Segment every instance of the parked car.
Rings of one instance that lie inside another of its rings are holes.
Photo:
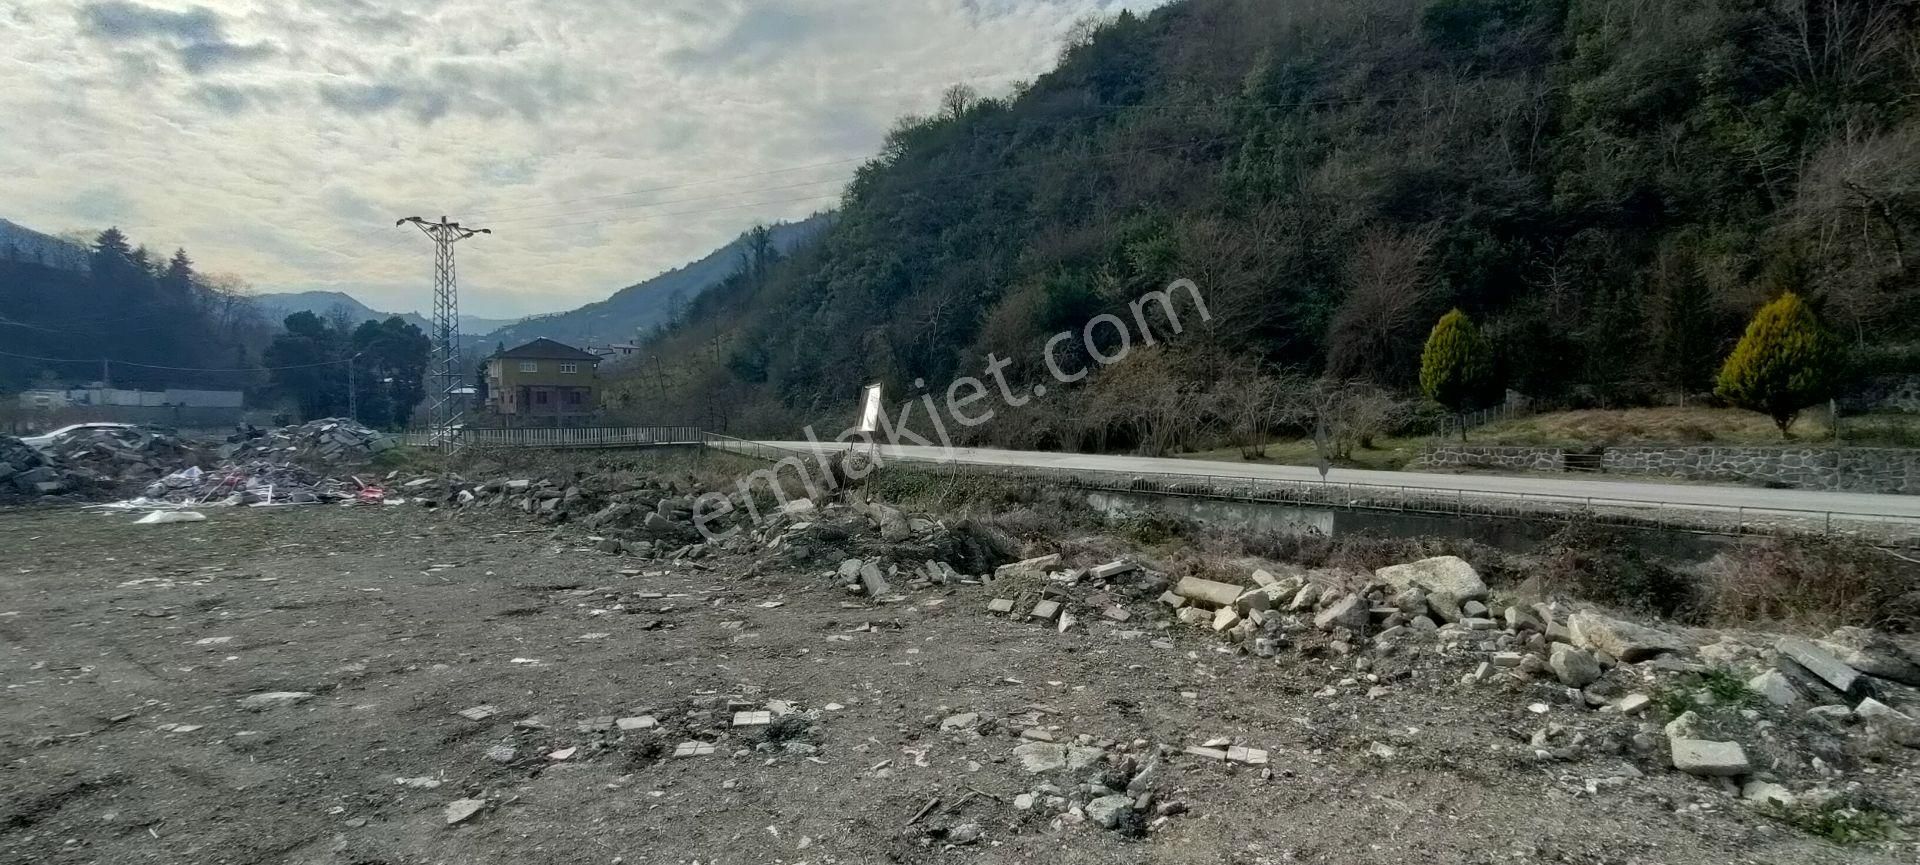
[[[27,445],[43,451],[62,439],[79,432],[94,430],[123,430],[137,432],[142,429],[141,425],[128,423],[93,422],[69,425],[40,435],[23,437],[20,440]]]

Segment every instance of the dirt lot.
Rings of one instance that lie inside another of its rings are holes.
[[[1527,731],[1586,713],[1548,684],[1462,686],[1467,659],[1426,657],[1371,698],[1349,662],[1290,653],[1277,661],[1226,653],[1202,631],[1100,622],[1065,634],[984,614],[984,589],[926,590],[889,605],[852,598],[819,573],[782,572],[741,553],[670,566],[592,552],[583,539],[489,514],[332,507],[210,510],[208,523],[134,527],[131,516],[44,510],[0,511],[0,665],[8,693],[0,708],[0,861],[8,863],[809,863],[894,861],[1270,863],[1541,862],[1915,862],[1912,843],[1840,848],[1756,814],[1709,783],[1621,753],[1546,763],[1526,757]],[[1155,792],[1189,809],[1139,839],[1013,803],[1048,780],[1067,790],[1084,778],[1029,775],[1012,753],[1026,726],[1117,748],[1184,747],[1222,736],[1272,753],[1268,770],[1176,755],[1161,768]],[[732,729],[730,699],[793,711],[771,728]],[[1893,803],[1913,807],[1911,759],[1903,766],[1868,766]],[[302,701],[250,712],[238,701],[263,692],[309,692]],[[485,811],[449,827],[443,809],[460,798],[487,800]],[[607,717],[656,716],[653,730],[599,730]],[[978,843],[949,847],[942,834],[968,822],[984,831]],[[673,746],[694,739],[718,744],[712,756],[671,758]],[[941,718],[978,712],[978,727],[940,730]],[[472,721],[455,713],[485,704],[498,714]]]

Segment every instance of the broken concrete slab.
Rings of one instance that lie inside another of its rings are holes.
[[[1125,561],[1116,561],[1097,566],[1088,571],[1088,576],[1094,579],[1104,580],[1123,575],[1138,569],[1138,565]]]
[[[1042,600],[1037,603],[1029,613],[1029,617],[1049,621],[1053,620],[1060,612],[1062,606],[1058,601]]]
[[[454,713],[471,721],[483,721],[499,713],[497,707],[490,705],[481,705],[460,710]]]
[[[1835,691],[1850,698],[1858,698],[1872,695],[1874,690],[1869,678],[1808,641],[1792,638],[1782,638],[1775,644],[1781,658],[1795,664]]]
[[[655,728],[657,724],[657,719],[650,715],[642,715],[618,718],[615,723],[617,728],[622,731],[630,731]]]
[[[1484,599],[1487,595],[1488,588],[1477,572],[1470,564],[1456,556],[1443,556],[1377,569],[1374,573],[1376,579],[1399,590],[1418,587],[1433,593],[1449,594],[1462,602]]]
[[[1010,598],[997,598],[990,601],[988,608],[990,613],[1011,613],[1015,607],[1015,600]]]
[[[715,744],[699,741],[687,741],[680,743],[676,746],[672,756],[678,758],[704,756],[713,754],[715,750]]]
[[[1314,618],[1315,625],[1322,630],[1331,630],[1339,626],[1358,633],[1363,633],[1370,622],[1370,606],[1365,596],[1356,593],[1344,596],[1316,614]]]
[[[1129,796],[1115,794],[1096,798],[1087,803],[1085,810],[1088,819],[1103,828],[1115,829],[1131,810],[1133,801]]]
[[[1876,631],[1857,627],[1841,627],[1814,643],[1831,654],[1842,663],[1870,676],[1920,688],[1920,662],[1889,637]]]
[[[1604,652],[1621,662],[1636,663],[1664,654],[1684,652],[1688,644],[1676,636],[1651,628],[1588,611],[1573,614],[1569,619],[1568,628],[1572,643],[1582,648]]]
[[[891,590],[890,586],[876,564],[869,562],[861,566],[858,573],[863,590],[868,597],[877,598],[888,594]]]
[[[994,570],[994,579],[1002,579],[1022,574],[1042,576],[1047,572],[1058,568],[1061,562],[1061,556],[1056,553],[1028,559],[1000,566]]]
[[[1184,577],[1175,585],[1174,592],[1191,600],[1203,601],[1213,607],[1231,607],[1242,593],[1243,587],[1236,585],[1193,577]]]
[[[1752,770],[1749,761],[1739,743],[1682,738],[1670,739],[1671,756],[1674,767],[1680,771],[1703,777],[1733,777],[1747,774]]]
[[[739,711],[734,713],[732,720],[732,726],[737,727],[764,726],[771,724],[773,714],[769,711]]]
[[[1802,701],[1802,694],[1787,675],[1776,669],[1763,672],[1749,679],[1746,684],[1748,688],[1761,696],[1773,705],[1785,708],[1794,706]]]
[[[1158,597],[1159,602],[1175,610],[1182,608],[1187,602],[1186,598],[1170,590],[1164,592]]]

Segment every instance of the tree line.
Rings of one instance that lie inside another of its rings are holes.
[[[1143,16],[1123,14],[1079,27],[1054,70],[998,99],[955,87],[926,116],[903,118],[856,177],[830,230],[771,266],[702,294],[646,350],[679,364],[623,383],[649,411],[697,418],[720,400],[738,431],[775,433],[845,416],[863,384],[880,380],[894,393],[980,367],[988,353],[1016,359],[1010,378],[1041,380],[1034,345],[1180,277],[1203,286],[1216,321],[1154,352],[1150,376],[1176,394],[1215,393],[1236,364],[1418,403],[1482,401],[1508,390],[1567,406],[1631,406],[1687,399],[1765,405],[1743,381],[1779,380],[1781,373],[1723,373],[1759,310],[1791,294],[1820,325],[1825,391],[1851,377],[1920,370],[1920,292],[1911,251],[1920,234],[1920,52],[1914,4],[1892,0],[1403,0],[1182,0]],[[1156,448],[1136,418],[1115,418],[1096,431],[1056,418],[1026,421],[1010,415],[982,433],[998,442]],[[1472,327],[1472,376],[1428,383],[1422,360],[1435,323],[1456,308]],[[1177,399],[1139,412],[1179,413]]]

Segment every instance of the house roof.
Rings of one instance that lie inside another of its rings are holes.
[[[602,357],[547,338],[538,338],[522,345],[496,353],[493,357],[512,359],[552,359],[598,361]]]

